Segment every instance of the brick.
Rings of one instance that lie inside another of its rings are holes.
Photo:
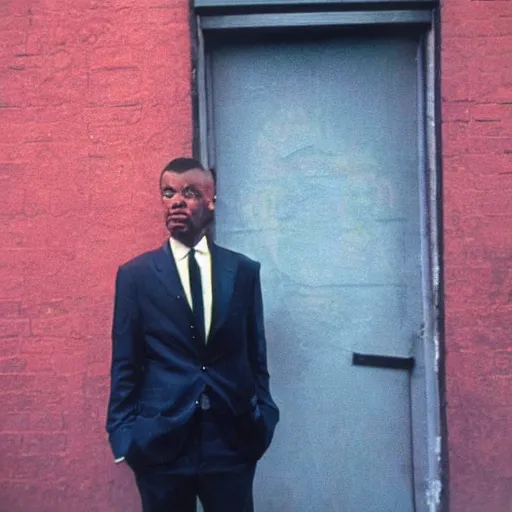
[[[69,373],[63,372],[58,375],[51,375],[34,373],[30,374],[26,373],[21,375],[6,373],[0,373],[0,386],[4,399],[12,405],[10,410],[14,411],[19,407],[36,405],[36,408],[48,405],[43,402],[37,404],[37,396],[39,395],[53,403],[61,403],[71,391],[79,391],[83,389],[83,377],[82,372]],[[15,402],[19,399],[19,403]]]
[[[501,165],[494,159],[489,163],[488,170],[495,171],[488,174],[475,174],[470,177],[475,190],[486,190],[490,193],[495,190],[508,191],[512,190],[512,172],[506,171],[501,171]]]
[[[72,313],[72,309],[75,305],[75,301],[71,299],[52,299],[44,301],[28,304],[24,306],[24,314],[25,314],[33,318],[43,318],[67,315]]]
[[[70,351],[66,347],[62,350],[56,350],[52,355],[50,359],[52,368],[55,373],[64,374],[74,373],[83,371],[87,364],[87,354],[85,350],[79,351]]]
[[[500,190],[494,190],[490,193],[488,190],[466,189],[461,188],[457,190],[449,189],[445,190],[444,199],[449,203],[452,213],[456,212],[465,215],[470,215],[476,212],[480,212],[486,215],[500,215],[506,213],[510,202],[510,192],[508,189]]]
[[[55,316],[44,318],[34,318],[31,322],[31,331],[34,336],[43,337],[61,337],[65,336],[73,338],[78,338],[82,337],[79,324],[79,318],[75,315],[66,315],[62,316]]]
[[[6,374],[11,373],[19,373],[25,370],[27,366],[27,362],[25,359],[18,357],[8,357],[6,358],[0,358],[0,373]]]
[[[109,391],[109,379],[105,373],[104,375],[100,376],[88,376],[85,381],[85,389],[84,389],[86,397],[102,397],[107,395]]]
[[[49,250],[41,252],[44,258],[28,262],[25,267],[24,277],[24,290],[30,295],[32,300],[36,302],[43,302],[51,297],[70,296],[80,291],[83,286],[83,274],[76,271],[75,255],[71,252]],[[78,323],[76,316],[65,316],[57,317],[34,318],[32,323],[36,328],[33,334],[41,334],[56,335],[52,328],[59,329],[59,325],[66,323],[75,328]]]
[[[446,149],[446,156],[450,156],[453,154],[465,153],[469,152],[470,144],[469,145],[468,123],[458,122],[450,122],[452,123],[444,122],[442,129],[442,143],[447,146]]]
[[[51,353],[55,350],[57,350],[67,344],[72,351],[74,345],[69,343],[68,339],[65,338],[53,337],[29,336],[23,338],[20,344],[20,353],[30,358],[37,354],[38,356],[42,353]]]
[[[52,353],[39,353],[36,358],[33,356],[29,358],[25,357],[25,364],[24,371],[29,374],[33,374],[37,373],[38,375],[50,373],[55,373],[55,369],[52,363]]]
[[[30,330],[29,319],[2,319],[0,322],[0,338],[7,337],[13,337],[25,335],[29,334]]]
[[[5,216],[14,216],[23,213],[25,201],[25,188],[20,187],[20,183],[12,179],[0,178],[0,186],[4,192],[4,199],[0,207],[0,215]]]
[[[510,342],[510,326],[502,325],[496,327],[490,328],[486,325],[482,325],[476,322],[471,318],[464,318],[460,326],[455,328],[454,324],[460,323],[450,320],[446,327],[446,337],[449,341],[451,350],[456,351],[472,351],[480,353],[485,357],[489,351],[506,348]]]
[[[461,122],[466,123],[471,120],[472,106],[470,102],[461,101],[461,102],[450,101],[446,101],[443,108],[443,121],[446,123]],[[458,96],[452,92],[450,93],[445,87],[444,91],[449,98],[456,97]],[[459,82],[454,81],[456,87]]]
[[[58,431],[63,430],[65,426],[64,417],[62,413],[51,413],[45,412],[41,413],[29,412],[22,413],[16,412],[8,412],[0,416],[0,432],[10,432],[21,433],[27,431],[33,432],[42,431]]]
[[[23,338],[15,336],[16,337],[5,337],[1,339],[0,344],[0,360],[7,357],[17,356],[20,351],[21,339]]]
[[[8,512],[20,512],[24,511],[29,512],[51,512],[52,507],[66,498],[69,506],[73,499],[66,487],[61,484],[54,482],[53,489],[49,483],[41,481],[41,478],[37,478],[37,484],[22,481],[0,480],[0,494],[2,497],[2,504],[5,508],[0,510]],[[73,505],[73,511],[81,512],[82,511]],[[52,495],[54,495],[53,504],[48,501],[52,499]]]
[[[505,103],[477,103],[470,106],[471,119],[483,121],[497,121],[506,120],[510,122],[512,119],[512,103],[509,104]]]
[[[476,81],[471,83],[470,92],[470,96],[473,98],[477,98],[481,101],[492,102],[506,102],[511,100],[510,89],[510,80],[509,75],[502,70],[497,74],[493,72],[489,72],[481,75]]]
[[[512,137],[508,138],[509,133],[507,127],[507,123],[505,122],[493,120],[485,120],[476,120],[470,123],[468,127],[468,135],[471,137],[477,137],[486,139],[495,137],[508,139],[509,143],[505,144],[512,146]]]
[[[56,454],[65,453],[67,445],[67,434],[61,433],[28,433],[23,435],[22,441],[21,454],[22,456],[33,455],[44,455],[48,453]]]
[[[512,353],[505,351],[499,352],[491,357],[483,357],[481,352],[451,352],[447,354],[447,401],[454,406],[468,407],[476,411],[489,407],[499,408],[507,404],[507,400],[512,382],[512,375],[497,369],[505,367],[509,368]],[[452,382],[456,384],[452,389]]]
[[[494,153],[500,154],[505,153],[508,151],[512,151],[512,142],[509,136],[483,137],[473,136],[472,134],[468,134],[467,142],[471,148],[472,152],[490,155]]]
[[[21,307],[22,301],[18,300],[13,301],[11,300],[0,300],[0,318],[8,318],[13,317],[15,318],[21,315]]]
[[[510,26],[510,20],[505,17],[496,17],[491,18],[485,17],[482,19],[465,20],[460,23],[446,23],[443,29],[443,35],[450,37],[465,37],[474,40],[479,37],[483,37],[494,36],[499,37],[512,35],[512,29]]]
[[[470,493],[469,497],[475,501],[483,500],[484,496],[479,495],[483,492],[482,483],[488,490],[495,486],[497,472],[505,480],[510,481],[512,476],[510,466],[506,461],[512,456],[510,444],[504,436],[511,434],[510,427],[512,408],[480,408],[483,414],[477,414],[469,408],[448,407],[448,416],[453,418],[450,434],[450,459],[456,472],[456,481],[452,483],[458,491],[459,486],[470,483],[474,479],[478,480],[479,493]],[[480,510],[506,510],[506,508],[484,508]],[[494,496],[499,499],[504,493]],[[467,450],[468,446],[472,446],[472,450]],[[507,492],[506,496],[511,496]]]
[[[43,398],[47,398],[40,394],[36,394],[32,392],[30,394],[26,393],[10,393],[2,392],[2,402],[8,410],[19,412],[29,412],[40,405],[39,399]],[[2,377],[10,374],[0,374],[0,377]]]
[[[10,256],[7,258],[7,251],[2,250],[3,259],[0,263],[0,290],[2,290],[2,296],[11,299],[22,299],[23,295],[23,291],[24,277],[22,273],[22,266],[19,261],[13,260]],[[22,320],[18,320],[18,323],[12,324],[4,320],[0,320],[0,332],[7,336],[11,331],[11,335],[21,331],[24,329]]]
[[[0,374],[0,388],[4,394],[5,393],[13,391],[17,391],[22,393],[30,391],[34,389],[35,383],[35,377],[30,375],[20,375]]]
[[[113,105],[132,103],[137,103],[140,99],[140,91],[142,84],[141,71],[138,65],[128,65],[124,66],[108,66],[96,69],[92,71],[89,79],[89,92],[88,96],[90,104]]]
[[[465,479],[461,482],[457,479],[451,487],[456,491],[451,500],[451,505],[450,510],[453,512],[508,512],[512,503],[511,479],[507,478],[498,478],[481,480],[477,475],[473,475],[472,478]],[[472,493],[467,493],[468,485],[471,485]],[[476,480],[480,480],[474,485],[470,483]],[[457,466],[457,472],[461,467]]]
[[[497,260],[486,266],[469,268],[465,266],[455,267],[446,267],[445,272],[445,279],[450,283],[450,287],[446,292],[446,297],[452,307],[464,307],[471,308],[482,304],[482,296],[486,296],[486,301],[490,306],[498,304],[511,305],[509,294],[512,287],[512,274],[509,278],[509,263],[508,259],[503,261]],[[454,291],[453,296],[450,290]]]
[[[511,307],[489,308],[486,304],[482,304],[480,307],[470,310],[466,308],[460,309],[452,308],[450,303],[447,308],[447,312],[449,315],[449,325],[454,329],[472,328],[486,330],[488,334],[492,333],[495,329],[503,329],[509,332],[512,328]]]
[[[26,32],[28,27],[28,19],[19,18],[14,16],[10,16],[8,17],[0,17],[3,20],[1,29],[2,37],[0,40],[0,49],[2,55],[14,55],[25,51]]]
[[[18,480],[22,480],[34,482],[38,482],[42,474],[54,474],[55,484],[61,483],[63,478],[55,478],[57,470],[62,464],[62,456],[49,452],[43,455],[25,456],[21,461],[18,453],[13,456],[3,456],[0,460],[0,473],[4,479]]]
[[[460,257],[456,259],[456,254],[445,254],[445,264],[461,266],[465,265],[476,266],[487,266],[492,258],[507,258],[509,254],[509,248],[512,241],[512,231],[508,228],[512,227],[512,216],[507,215],[491,216],[485,216],[474,214],[465,215],[457,212],[454,208],[450,215],[450,223],[446,224],[444,235],[446,247],[449,252],[453,250],[458,251]],[[453,193],[447,193],[444,200],[448,204],[446,198],[453,197]],[[460,209],[465,208],[461,204]]]
[[[22,435],[18,433],[0,433],[0,446],[2,446],[2,457],[18,457],[21,453],[22,446],[23,440]]]
[[[3,143],[19,143],[23,144],[44,143],[60,143],[73,142],[85,139],[87,135],[86,128],[75,120],[68,120],[60,119],[56,123],[54,117],[53,122],[45,123],[38,121],[33,123],[29,123],[24,120],[3,124],[7,134],[3,138]],[[56,111],[54,116],[59,115]]]
[[[456,156],[446,157],[444,166],[445,174],[445,182],[451,186],[463,179],[462,184],[464,189],[471,190],[487,190],[487,191],[508,189],[512,178],[512,165],[511,158],[507,155],[503,153],[494,155],[482,154],[460,154]],[[447,204],[448,210],[451,206]],[[454,175],[455,172],[460,175]]]

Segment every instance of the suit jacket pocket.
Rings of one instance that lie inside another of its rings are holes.
[[[134,442],[133,438],[129,442],[128,448],[124,456],[124,459],[129,466],[134,470],[140,465],[139,462],[140,457],[139,452],[135,443]]]
[[[253,410],[249,410],[237,416],[222,417],[220,421],[222,423],[221,427],[226,433],[229,443],[245,458],[250,461],[255,461],[262,457],[268,446],[268,438],[266,426],[261,415],[255,415]]]
[[[127,460],[131,465],[136,467],[159,464],[168,463],[175,459],[187,438],[188,430],[186,424],[178,424],[171,418],[158,414],[152,417],[139,416],[133,425],[132,433],[133,437],[132,445],[130,447]]]

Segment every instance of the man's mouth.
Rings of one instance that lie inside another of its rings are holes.
[[[168,215],[168,219],[172,220],[173,221],[183,221],[188,219],[188,215],[184,212],[173,212],[169,214]]]

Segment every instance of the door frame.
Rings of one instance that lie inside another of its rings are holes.
[[[423,314],[422,329],[414,348],[415,367],[411,374],[411,408],[413,475],[413,490],[416,512],[446,512],[448,508],[448,472],[446,418],[444,404],[444,320],[442,257],[442,195],[440,135],[439,38],[439,9],[426,1],[409,8],[398,10],[326,10],[295,11],[289,8],[282,12],[263,12],[259,10],[242,13],[235,9],[202,9],[201,4],[191,9],[192,64],[193,154],[205,166],[215,171],[215,135],[211,127],[213,114],[210,87],[211,65],[206,38],[213,34],[223,36],[238,32],[261,34],[270,29],[298,30],[325,27],[339,31],[341,38],[346,30],[362,30],[379,27],[389,30],[390,35],[404,29],[417,33],[420,39],[418,50],[418,140],[421,223]],[[202,0],[204,5],[214,4],[216,0]],[[241,4],[233,0],[227,1],[233,5]],[[265,2],[254,0],[250,5]]]

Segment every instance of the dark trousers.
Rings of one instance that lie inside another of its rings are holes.
[[[253,512],[252,488],[256,464],[245,460],[228,444],[218,427],[214,414],[210,411],[199,410],[190,428],[190,435],[177,459],[168,465],[152,466],[135,473],[136,480],[142,500],[143,512],[196,512],[196,498],[199,497],[205,512]]]

